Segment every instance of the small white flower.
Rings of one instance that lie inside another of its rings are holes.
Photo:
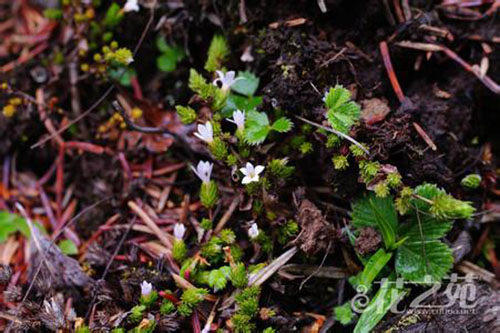
[[[194,135],[203,141],[209,144],[213,142],[213,128],[210,122],[208,122],[204,125],[200,123],[197,127],[197,131],[199,132],[194,133]]]
[[[247,162],[246,166],[244,168],[240,168],[241,173],[245,176],[242,180],[242,184],[247,184],[253,182],[258,182],[259,180],[259,174],[264,170],[264,166],[258,165],[255,168],[251,163]]]
[[[211,175],[213,167],[213,163],[202,161],[200,161],[195,169],[192,165],[191,168],[195,174],[199,177],[202,182],[206,183],[210,182]]]
[[[184,236],[186,228],[185,227],[182,223],[176,223],[174,227],[174,235],[177,240],[182,240]]]
[[[230,87],[237,81],[242,79],[241,77],[239,78],[235,78],[235,72],[233,71],[228,71],[225,75],[222,71],[218,70],[216,72],[218,76],[218,78],[213,81],[213,83],[216,87],[220,81],[221,85],[221,89],[225,92],[229,91]]]
[[[254,61],[254,57],[253,57],[251,52],[252,48],[251,46],[250,46],[246,48],[240,58],[241,61],[246,62],[252,62]]]
[[[152,284],[144,280],[141,284],[141,296],[149,296],[153,290],[153,288]]]
[[[127,1],[123,8],[124,12],[139,11],[139,9],[138,0],[127,0]]]
[[[249,239],[254,239],[259,235],[259,231],[258,227],[256,223],[253,223],[249,229],[248,230],[248,236],[251,238]]]
[[[226,120],[230,122],[236,124],[239,131],[243,131],[244,130],[245,122],[245,113],[239,110],[235,110],[233,113],[233,119],[228,119]]]

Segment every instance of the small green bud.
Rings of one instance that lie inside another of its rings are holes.
[[[183,293],[181,297],[182,302],[192,308],[196,307],[199,303],[203,301],[205,296],[208,294],[208,290],[203,288],[187,288]]]
[[[350,150],[353,155],[353,156],[357,157],[361,157],[365,155],[365,153],[358,145],[352,144],[349,147]],[[364,145],[361,146],[365,147]]]
[[[336,170],[345,170],[349,165],[349,163],[346,156],[339,154],[337,155],[335,155],[332,159],[332,161]]]
[[[337,135],[333,134],[329,134],[327,138],[326,147],[327,148],[333,148],[338,147],[341,142],[341,140]]]
[[[179,263],[182,263],[183,261],[186,257],[187,249],[186,245],[184,241],[180,239],[176,239],[174,242],[172,249],[172,255],[173,259]]]
[[[285,179],[291,176],[295,170],[296,169],[292,166],[287,166],[288,161],[287,157],[282,159],[273,159],[268,163],[267,168],[268,172],[273,176],[279,178],[283,178]]]
[[[311,142],[304,142],[300,145],[299,150],[303,155],[305,155],[311,153],[313,150],[313,146]]]
[[[461,184],[464,188],[471,189],[475,189],[479,187],[482,180],[481,176],[477,174],[469,174],[461,180]]]
[[[209,145],[210,151],[217,160],[219,160],[223,161],[227,155],[228,153],[228,149],[226,143],[219,138],[216,137],[210,145],[210,147]]]
[[[469,202],[458,200],[447,194],[440,194],[433,198],[433,202],[429,210],[436,218],[445,219],[461,219],[470,218],[475,209]]]
[[[160,307],[160,314],[163,315],[167,315],[172,313],[176,310],[175,306],[170,300],[164,299]]]
[[[233,244],[235,242],[236,236],[232,230],[228,229],[224,229],[220,231],[219,236],[222,241],[227,245]]]
[[[246,269],[244,264],[240,262],[235,265],[235,266],[231,268],[231,272],[229,277],[234,287],[239,288],[243,288],[247,287],[248,283],[248,279]]]
[[[233,166],[237,165],[238,161],[237,157],[233,154],[229,154],[226,158],[226,162],[228,166]]]
[[[203,182],[201,186],[200,197],[201,202],[204,207],[208,209],[210,209],[214,207],[217,203],[219,199],[218,193],[218,189],[216,183],[212,180],[208,182]]]
[[[365,182],[369,182],[370,181],[376,176],[380,169],[380,164],[379,162],[375,162],[363,160],[359,162],[360,172],[362,177]]]
[[[129,318],[130,321],[134,323],[138,322],[141,320],[142,320],[146,307],[145,305],[137,305],[132,308],[128,318]]]
[[[180,119],[183,124],[190,124],[197,120],[197,116],[196,111],[190,107],[186,107],[178,105],[175,108]]]
[[[398,172],[392,172],[388,174],[386,180],[388,185],[392,188],[396,188],[400,186],[401,184],[402,177],[401,176]]]
[[[384,198],[388,196],[389,194],[389,187],[386,182],[382,181],[381,181],[374,186],[374,191],[377,197]]]
[[[203,228],[205,230],[211,230],[213,226],[212,220],[205,218],[204,217],[200,223],[201,228]]]
[[[182,303],[178,305],[177,310],[179,314],[180,315],[184,317],[189,317],[193,313],[193,309],[191,307],[184,303]]]

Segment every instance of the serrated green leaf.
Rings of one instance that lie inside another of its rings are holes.
[[[289,119],[285,117],[281,117],[274,122],[271,127],[274,130],[280,133],[284,133],[287,132],[292,129],[293,125],[292,121]]]
[[[58,247],[60,248],[61,252],[67,255],[74,255],[78,254],[78,249],[75,243],[72,241],[68,239],[64,239],[66,240],[63,240],[58,243]]]
[[[397,249],[395,266],[396,272],[408,281],[416,282],[423,282],[426,275],[430,276],[431,280],[426,282],[439,282],[453,266],[453,258],[451,249],[445,244],[438,240],[416,240],[412,241],[408,240]]]
[[[231,86],[231,90],[243,95],[248,96],[253,96],[255,93],[259,85],[259,78],[252,73],[248,71],[239,72],[237,77],[237,81]]]
[[[336,85],[334,88],[330,88],[330,89],[325,96],[325,103],[328,109],[333,109],[337,108],[348,101],[350,100],[351,94],[349,90],[340,85]]]
[[[248,144],[255,145],[259,144],[265,141],[266,138],[270,130],[270,129],[269,125],[265,127],[250,127],[245,130],[244,134],[245,140]]]
[[[422,214],[417,215],[417,213],[413,213],[411,217],[408,222],[400,226],[398,230],[398,234],[402,237],[407,237],[411,240],[419,240],[423,238],[427,240],[432,240],[439,239],[445,236],[447,232],[451,229],[452,225],[451,221],[447,220],[440,220],[436,219],[431,216]]]
[[[325,96],[325,103],[328,109],[327,114],[327,118],[331,126],[336,130],[347,135],[350,129],[359,119],[361,111],[359,105],[352,101],[350,101],[351,95],[349,91],[338,84],[335,88],[330,88],[329,92]]]
[[[209,272],[208,283],[210,287],[214,289],[214,291],[218,291],[224,289],[227,283],[227,279],[223,272],[220,269],[216,269]]]
[[[270,130],[269,121],[267,114],[262,112],[258,112],[254,110],[251,110],[246,113],[245,131],[244,133],[245,137],[245,141],[250,144],[259,144],[263,142],[266,138]]]
[[[386,280],[382,285],[374,297],[363,311],[354,329],[354,333],[369,333],[376,326],[389,310],[391,306],[407,294],[407,292],[403,289],[397,288],[395,281]]]
[[[262,127],[269,126],[269,120],[267,114],[263,112],[259,112],[255,110],[250,110],[246,115],[246,126],[251,127]]]

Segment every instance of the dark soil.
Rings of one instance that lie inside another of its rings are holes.
[[[417,59],[426,53],[396,46],[399,41],[429,42],[429,33],[419,28],[423,24],[449,30],[456,39],[437,38],[471,64],[479,64],[484,53],[480,42],[467,38],[472,35],[498,36],[500,27],[496,14],[478,21],[455,20],[448,17],[436,6],[415,0],[412,18],[403,23],[391,25],[382,1],[325,0],[328,12],[322,14],[314,0],[278,1],[244,1],[247,23],[240,24],[239,1],[179,1],[185,6],[175,7],[176,1],[159,1],[152,25],[170,41],[183,46],[187,56],[171,74],[160,73],[156,67],[155,30],[148,30],[134,62],[148,115],[147,126],[157,126],[173,114],[173,106],[186,105],[192,95],[186,84],[190,68],[203,68],[207,49],[214,32],[227,36],[231,50],[227,68],[253,71],[260,79],[259,94],[264,97],[263,110],[281,109],[319,123],[324,121],[323,91],[339,82],[348,88],[359,103],[376,98],[384,101],[390,112],[375,123],[362,122],[351,134],[358,140],[369,145],[371,156],[383,163],[395,166],[410,187],[430,181],[444,188],[458,198],[473,201],[480,212],[498,203],[496,154],[500,151],[498,98],[473,75],[443,53],[434,53],[428,61],[423,57],[418,71],[414,69]],[[132,89],[120,87],[115,89],[94,111],[63,134],[64,140],[89,142],[111,149],[103,154],[92,154],[74,149],[64,157],[64,185],[70,185],[77,213],[101,200],[107,199],[84,214],[72,226],[87,252],[79,260],[92,281],[68,281],[66,275],[53,277],[53,284],[35,287],[23,306],[23,322],[38,329],[47,323],[37,315],[45,295],[62,291],[70,295],[79,317],[93,317],[95,328],[109,327],[112,315],[129,308],[143,280],[174,287],[169,263],[142,244],[149,238],[136,230],[126,231],[132,216],[127,204],[131,200],[148,204],[146,188],[162,189],[173,184],[169,210],[157,218],[166,225],[181,220],[200,209],[195,200],[199,189],[186,167],[178,171],[177,178],[164,177],[156,183],[149,174],[155,168],[206,156],[194,147],[190,153],[178,142],[161,154],[148,149],[146,135],[131,150],[114,141],[96,138],[97,130],[114,112],[110,103],[119,92],[132,99]],[[351,274],[360,269],[353,251],[346,248],[347,241],[337,231],[345,225],[352,199],[364,191],[355,164],[339,176],[330,163],[334,151],[321,146],[311,154],[295,159],[297,173],[292,180],[294,188],[304,187],[303,197],[293,206],[293,190],[269,191],[279,209],[293,213],[302,230],[293,243],[304,252],[293,260],[299,264],[332,266],[346,268]],[[315,321],[308,313],[320,314],[328,319],[323,331],[344,329],[337,323],[333,327],[332,308],[349,300],[346,279],[313,278],[302,286],[303,277],[292,279],[278,273],[264,284],[260,306],[272,308],[277,313],[262,327],[273,326],[283,332],[311,327]],[[15,173],[23,175],[28,187],[47,175],[46,189],[56,209],[56,166],[59,154],[58,146],[52,141],[34,149],[29,148],[48,135],[35,104],[28,104],[13,120],[0,116],[0,158],[4,166],[15,164]],[[66,120],[75,118],[66,66],[56,75],[49,64],[54,49],[68,51],[75,47],[74,41],[62,42],[63,31],[59,28],[53,31],[48,51],[0,77],[17,90],[34,97],[38,88],[47,96],[56,96],[62,113],[51,112],[50,117],[58,127]],[[142,8],[140,12],[126,17],[115,37],[120,44],[133,49],[150,17],[147,8]],[[111,83],[82,77],[78,85],[82,112],[100,98]],[[15,201],[34,206],[29,211],[50,226],[46,214],[37,213],[39,193],[32,195],[13,190],[13,195],[0,200],[0,209],[13,210]],[[399,101],[388,78],[378,43],[389,40],[390,57],[405,97]],[[475,247],[487,227],[463,222],[456,225],[449,238],[451,244],[463,229],[471,233]],[[382,238],[372,229],[363,231],[365,241],[355,245],[359,253],[370,253],[378,248]],[[191,322],[163,316],[159,331],[191,331]],[[459,181],[469,173],[483,174],[482,188],[472,193],[463,190]],[[488,75],[496,82],[500,81],[498,44],[488,43],[493,50],[489,57]],[[22,278],[15,278],[24,296],[31,281],[22,269],[39,261],[33,261],[14,264]],[[50,77],[42,83],[35,82],[30,71],[41,66]],[[217,222],[234,198],[227,196],[215,211]],[[253,62],[243,64],[239,57],[247,46],[252,46]],[[422,128],[438,149],[433,150],[416,130],[414,123]],[[252,212],[242,210],[230,223],[250,220]],[[1,305],[5,313],[19,303],[20,297]],[[2,66],[18,56],[2,50]],[[382,324],[383,329],[398,326],[398,316]],[[287,21],[303,17],[306,23],[289,27]],[[499,233],[495,226],[487,226],[494,242]],[[112,261],[112,253],[123,240],[117,259]],[[21,189],[23,184],[4,184],[3,188]],[[471,331],[486,325],[464,323]],[[473,262],[479,255],[477,249],[466,257]],[[481,258],[481,266],[494,271],[490,263]],[[115,214],[119,222],[103,227]],[[323,143],[326,138],[316,134],[312,140]],[[2,9],[10,13],[10,4],[2,3]],[[130,162],[130,174],[124,169],[124,161]],[[448,324],[448,319],[440,317],[433,320]],[[415,325],[407,329],[417,331],[423,327]],[[14,326],[4,319],[3,328]],[[436,330],[443,329],[426,320]],[[19,260],[25,260],[24,254],[18,254]]]

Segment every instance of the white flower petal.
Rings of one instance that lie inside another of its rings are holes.
[[[255,168],[255,174],[258,175],[265,169],[265,167],[260,165],[257,165]]]
[[[254,172],[254,166],[249,162],[247,162],[245,166],[246,169],[249,174],[253,174]]]
[[[176,239],[181,240],[183,239],[185,232],[186,228],[185,227],[182,223],[176,223],[174,227],[174,235]]]
[[[245,176],[242,180],[242,184],[247,184],[251,182],[252,182],[252,181],[251,177],[247,176]]]
[[[140,286],[141,288],[141,295],[143,296],[147,296],[152,292],[153,288],[152,284],[146,281],[143,281]]]

